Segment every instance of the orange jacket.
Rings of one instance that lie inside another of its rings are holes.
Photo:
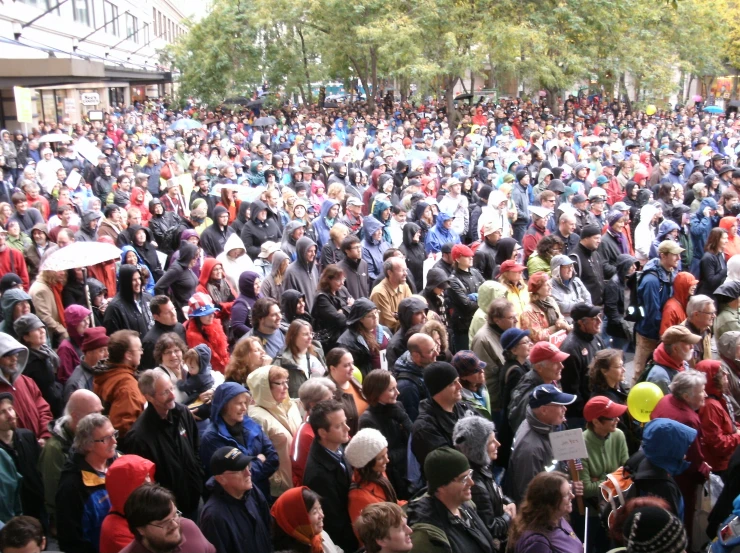
[[[689,292],[691,287],[699,282],[691,273],[685,272],[681,272],[675,277],[673,288],[673,295],[666,303],[663,308],[661,325],[659,331],[661,336],[670,326],[678,325],[685,321],[687,316],[685,311],[689,298]]]
[[[143,411],[146,404],[146,400],[139,390],[134,367],[126,365],[113,365],[106,362],[101,369],[96,366],[94,370],[94,393],[99,396],[114,428],[119,431],[122,439]]]

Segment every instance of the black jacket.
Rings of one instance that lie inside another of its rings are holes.
[[[265,241],[281,242],[282,234],[278,223],[271,215],[270,211],[265,203],[259,200],[255,200],[251,205],[251,215],[250,220],[246,222],[241,232],[241,238],[246,248],[247,253],[253,260],[257,258],[261,250],[261,246]],[[260,211],[267,211],[268,216],[264,221],[260,221],[257,217]]]
[[[182,323],[186,320],[182,308],[188,305],[188,301],[194,294],[198,285],[198,279],[189,266],[190,262],[195,258],[198,252],[198,247],[189,242],[183,241],[180,247],[180,255],[176,262],[171,264],[169,268],[155,286],[155,294],[169,296],[177,312],[178,321]]]
[[[341,249],[334,244],[333,240],[330,239],[322,248],[320,254],[320,262],[322,269],[331,264],[337,264],[343,260],[345,256]]]
[[[413,238],[417,232],[420,232],[420,228],[417,224],[408,222],[402,229],[403,237],[403,241],[399,249],[406,257],[406,263],[409,271],[412,277],[417,291],[423,290],[423,264],[426,258],[424,242],[413,242]]]
[[[707,535],[712,539],[716,537],[720,524],[722,524],[732,512],[734,499],[740,494],[740,448],[736,448],[731,457],[723,479],[725,484],[719,497],[714,507],[709,515],[707,530]]]
[[[564,244],[563,251],[564,254],[569,255],[575,250],[580,241],[580,236],[575,232],[570,234],[567,238],[562,235],[559,229],[553,234],[558,237],[562,240]]]
[[[120,268],[119,275],[118,292],[107,306],[104,316],[104,325],[108,336],[118,330],[127,329],[136,331],[142,336],[146,335],[153,321],[149,306],[152,297],[142,291],[139,301],[135,301],[131,282],[134,273],[138,271],[137,267],[132,265],[124,265]]]
[[[136,225],[127,228],[127,233],[131,238],[131,245],[136,251],[139,256],[144,262],[152,274],[153,279],[156,283],[162,276],[163,272],[157,253],[159,246],[155,249],[151,242],[153,238],[152,234],[148,228]],[[146,237],[144,244],[139,246],[132,240],[138,230],[144,230]],[[158,245],[162,243],[157,239]]]
[[[492,280],[495,276],[497,264],[495,260],[497,249],[491,245],[484,239],[476,251],[474,257],[474,266],[481,274],[485,280]]]
[[[164,253],[168,254],[172,253],[173,249],[177,247],[177,243],[173,244],[169,243],[170,241],[166,239],[167,233],[169,229],[178,227],[187,228],[188,225],[174,212],[170,211],[166,211],[160,216],[152,216],[148,224],[148,227],[158,245],[158,249]],[[150,202],[150,209],[151,211],[152,202]],[[121,233],[120,237],[125,233]]]
[[[613,236],[608,229],[602,236],[601,242],[597,251],[601,257],[606,272],[610,270],[613,271],[616,269],[617,261],[618,256],[621,254],[618,243],[618,239]]]
[[[642,435],[642,425],[636,421],[627,410],[620,418],[618,428],[622,430],[625,436],[628,448],[629,454],[632,455],[638,451],[641,445]],[[604,396],[619,404],[626,405],[628,393],[620,383],[616,388],[610,388],[594,387],[591,391],[591,397]]]
[[[273,550],[271,536],[272,517],[266,500],[260,491],[256,486],[247,492],[243,498],[239,500],[228,494],[214,478],[210,478],[206,486],[212,492],[201,513],[199,527],[206,539],[215,547],[217,552],[240,553],[269,553]]]
[[[343,286],[336,295],[324,292],[320,292],[316,297],[311,312],[314,322],[314,332],[321,336],[321,342],[323,349],[327,352],[335,346],[337,341],[346,328],[346,318],[349,313],[350,308],[347,303],[349,293]]]
[[[387,404],[378,404],[368,407],[359,420],[359,429],[372,428],[381,432],[388,442],[388,452],[389,462],[386,469],[386,474],[400,500],[409,499],[409,483],[407,479],[407,462],[408,440],[411,433],[412,423],[401,403]]]
[[[606,281],[604,288],[604,312],[606,319],[606,331],[610,336],[631,339],[631,331],[624,318],[627,306],[625,302],[625,288],[628,278],[627,274],[630,269],[636,262],[635,258],[627,254],[619,254],[615,261],[614,265],[616,272],[611,278]]]
[[[512,519],[503,510],[503,506],[514,501],[506,497],[494,478],[490,466],[483,467],[470,462],[473,473],[473,485],[471,489],[473,503],[475,504],[477,513],[494,539],[494,546],[497,551],[505,550],[501,545],[506,542],[510,523]]]
[[[361,259],[356,261],[345,258],[338,265],[343,270],[345,277],[345,286],[350,294],[354,299],[365,298],[369,297],[370,293],[368,278],[368,271],[367,262]]]
[[[185,329],[183,325],[179,322],[172,326],[167,325],[154,321],[153,325],[142,339],[142,347],[144,351],[141,360],[139,367],[140,370],[152,369],[158,366],[154,359],[153,351],[157,341],[164,333],[174,332],[186,343]]]
[[[412,319],[415,313],[426,310],[427,306],[424,301],[419,298],[413,296],[400,301],[398,308],[398,319],[401,325],[391,338],[386,349],[386,354],[388,367],[392,368],[407,349],[407,344],[408,340],[406,334],[412,326]]]
[[[562,371],[561,382],[563,392],[577,396],[576,401],[567,407],[567,417],[582,417],[584,404],[591,396],[589,388],[589,365],[594,358],[597,352],[605,348],[603,341],[599,335],[592,335],[583,332],[576,326],[561,345],[560,350],[571,355],[563,363],[564,367]]]
[[[0,440],[0,446],[13,460],[17,471],[22,476],[21,485],[21,502],[24,515],[31,516],[40,520],[44,520],[44,487],[42,477],[37,467],[41,449],[33,432],[27,429],[17,428],[13,433],[12,445]]]
[[[46,352],[30,348],[27,362],[23,371],[23,375],[31,378],[38,387],[43,397],[49,405],[55,419],[63,416],[64,405],[62,394],[63,388],[61,384],[56,381],[56,374],[58,369],[59,361],[58,357],[47,346],[43,346],[42,349],[46,348]]]
[[[234,230],[229,226],[221,228],[217,220],[220,214],[229,213],[223,206],[216,206],[214,209],[214,220],[213,224],[206,228],[200,236],[200,245],[208,256],[212,257],[216,257],[223,252],[226,242],[231,235],[234,234]]]
[[[683,496],[673,477],[666,470],[652,464],[641,450],[628,459],[624,466],[626,472],[631,474],[637,488],[637,496],[645,496],[649,495],[661,498],[667,501],[674,515],[679,516],[679,507],[683,502]]]
[[[322,498],[322,508],[324,512],[324,529],[336,544],[345,551],[355,551],[359,545],[353,531],[348,509],[348,495],[352,479],[352,468],[345,457],[343,466],[321,445],[318,439],[314,439],[309,452],[303,479],[303,484],[313,490],[320,490]]]
[[[457,402],[451,413],[444,410],[432,397],[421,401],[419,408],[419,416],[414,422],[412,429],[411,449],[423,471],[424,462],[428,454],[434,450],[444,446],[453,447],[452,436],[455,423],[462,417],[474,414],[473,410],[467,410],[462,402]]]
[[[175,408],[169,411],[166,419],[162,419],[150,403],[126,435],[124,451],[130,454],[136,454],[155,463],[156,467],[155,479],[160,484],[173,492],[178,508],[185,513],[192,513],[197,509],[203,490],[204,473],[199,456],[199,435],[195,420],[189,410],[183,404],[176,403]]]
[[[450,286],[445,292],[445,301],[447,308],[447,318],[450,330],[457,333],[467,333],[474,314],[478,308],[478,301],[468,297],[469,294],[477,293],[479,287],[485,280],[476,268],[470,268],[468,272],[459,269],[455,269],[452,274],[454,278],[450,280]]]
[[[696,294],[702,294],[712,297],[715,291],[725,280],[727,276],[727,265],[723,253],[713,254],[709,252],[705,252],[702,257],[700,263],[700,270],[699,283],[697,287]]]
[[[588,249],[579,243],[568,256],[575,261],[577,274],[591,295],[593,305],[598,306],[603,306],[603,293],[605,276],[601,258],[599,253]]]

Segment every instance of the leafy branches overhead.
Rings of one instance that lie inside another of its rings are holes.
[[[302,0],[214,0],[213,10],[164,53],[181,74],[180,92],[209,103],[218,103],[228,96],[246,95],[265,82],[301,96],[303,102],[312,102],[311,83],[327,79],[349,81],[357,78],[371,99],[381,93],[380,84],[384,79],[396,80],[403,89],[413,82],[423,89],[446,95],[451,106],[453,86],[473,73],[483,76],[489,83],[514,78],[528,90],[547,90],[549,97],[594,78],[607,89],[616,90],[627,76],[646,97],[662,97],[674,91],[676,70],[703,79],[725,73],[726,62],[740,69],[740,0]]]

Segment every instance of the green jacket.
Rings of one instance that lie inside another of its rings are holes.
[[[628,460],[629,455],[625,437],[622,430],[618,429],[603,439],[587,428],[584,432],[584,438],[589,457],[582,459],[583,468],[580,472],[580,479],[584,485],[584,499],[596,498],[599,493],[599,484],[605,481],[607,474],[614,472]]]
[[[722,304],[721,308],[718,314],[713,327],[714,333],[714,338],[717,342],[723,334],[729,331],[740,331],[740,310],[731,308],[728,304]]]
[[[67,458],[74,437],[65,424],[63,419],[59,419],[52,430],[52,436],[47,441],[41,452],[38,463],[38,469],[42,476],[44,485],[45,505],[47,513],[51,516],[56,515],[56,495],[62,470]]]
[[[528,274],[532,275],[537,272],[545,272],[548,276],[551,275],[551,268],[550,263],[539,257],[536,251],[528,258],[527,265]]]

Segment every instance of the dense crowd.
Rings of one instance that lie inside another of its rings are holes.
[[[386,103],[372,112],[362,103],[330,108],[284,108],[263,113],[172,109],[165,101],[110,109],[103,122],[41,123],[29,135],[0,131],[0,522],[0,553],[40,552],[52,538],[67,553],[325,552],[572,553],[626,547],[627,552],[671,553],[732,550],[740,511],[740,243],[738,238],[740,121],[683,107],[649,116],[612,103],[570,97],[555,117],[546,106],[518,100],[464,107],[449,115],[443,106]],[[587,457],[555,462],[550,435],[565,429],[582,429]],[[634,384],[648,384],[659,394],[643,420],[627,403]],[[622,505],[603,492],[616,475],[633,483]],[[634,378],[625,379],[626,353],[634,353]]]

